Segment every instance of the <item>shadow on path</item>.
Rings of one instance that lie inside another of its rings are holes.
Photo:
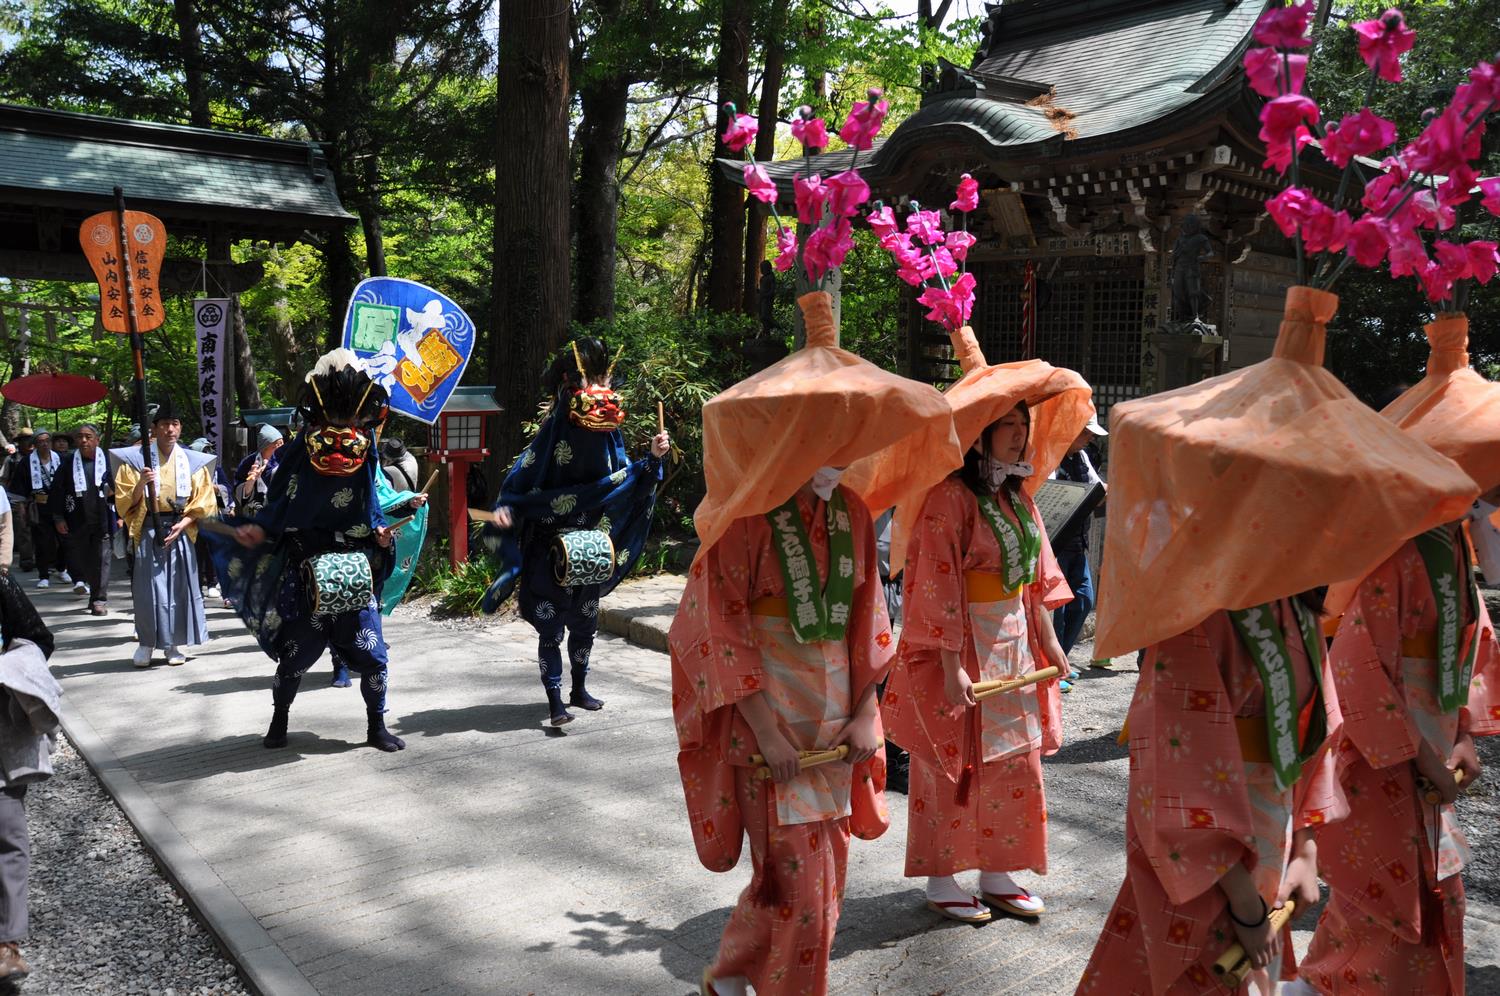
[[[417,734],[430,738],[456,733],[495,733],[542,729],[550,736],[565,736],[565,730],[545,725],[546,707],[543,702],[522,704],[499,704],[487,703],[458,708],[443,708],[418,711],[401,716],[396,724],[401,734],[405,736]]]

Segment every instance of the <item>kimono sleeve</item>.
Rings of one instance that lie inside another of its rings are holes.
[[[903,595],[903,641],[912,648],[962,652],[965,642],[964,625],[944,610],[945,605],[962,607],[966,603],[963,578],[962,526],[970,511],[964,501],[974,502],[961,484],[950,479],[933,488],[926,497],[908,544]]]
[[[1151,684],[1139,692],[1130,717],[1132,779],[1129,811],[1154,872],[1171,903],[1184,905],[1214,888],[1227,869],[1249,857],[1252,869],[1255,858],[1251,805],[1229,699],[1222,675],[1222,659],[1235,636],[1226,613],[1216,613],[1195,629],[1152,647],[1143,666],[1141,680]]]
[[[115,502],[118,515],[122,518],[129,519],[136,509],[144,503],[144,493],[138,494],[136,490],[141,474],[129,463],[120,463],[116,470],[114,480]]]
[[[1481,597],[1477,625],[1477,637],[1479,642],[1467,703],[1460,711],[1460,728],[1475,737],[1500,735],[1500,650],[1486,604]]]
[[[1409,551],[1406,546],[1362,582],[1344,616],[1329,653],[1344,719],[1344,734],[1373,768],[1383,768],[1409,761],[1417,757],[1421,737],[1394,677],[1401,661],[1402,621],[1417,594],[1401,570],[1400,557]]]
[[[866,509],[857,505],[857,499],[849,503],[856,543],[856,563],[859,567],[850,619],[846,631],[846,642],[856,684],[877,683],[883,679],[895,656],[896,649],[892,634],[880,575],[877,542],[870,516]]]
[[[205,466],[192,473],[191,478],[189,500],[183,511],[184,516],[195,520],[217,513],[217,500],[210,468]]]

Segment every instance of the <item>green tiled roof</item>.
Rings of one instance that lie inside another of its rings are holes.
[[[970,76],[945,92],[929,92],[920,108],[862,158],[861,173],[874,184],[898,172],[912,151],[930,144],[969,150],[990,161],[1028,161],[1059,154],[1079,155],[1103,146],[1128,146],[1147,141],[1228,107],[1246,92],[1238,61],[1264,3],[1258,0],[1009,0],[991,12],[987,47],[977,54]],[[768,165],[768,173],[789,192],[790,177],[807,165],[799,158]],[[841,151],[816,158],[812,167],[826,175],[848,165],[848,156]],[[721,159],[722,168],[738,179],[744,163]]]
[[[323,228],[350,223],[352,216],[344,210],[320,149],[312,144],[200,129],[0,104],[0,197],[11,202],[107,207],[114,185],[122,186],[131,205],[158,212],[164,219],[261,220],[300,227]]]

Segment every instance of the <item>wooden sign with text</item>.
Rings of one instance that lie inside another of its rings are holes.
[[[103,327],[110,332],[129,333],[128,309],[133,305],[136,313],[136,331],[145,332],[158,328],[164,320],[164,309],[159,290],[159,276],[166,245],[166,230],[158,218],[143,212],[126,210],[125,227],[128,250],[122,257],[119,214],[114,211],[101,212],[86,219],[80,227],[80,243],[100,286],[100,308]]]

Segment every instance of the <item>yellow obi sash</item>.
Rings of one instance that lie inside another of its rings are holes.
[[[1021,588],[1007,589],[1001,575],[997,572],[971,570],[964,573],[966,600],[971,603],[983,603],[1004,601],[1014,598],[1020,594]]]
[[[1403,638],[1401,644],[1401,657],[1406,658],[1429,660],[1436,660],[1438,656],[1436,628],[1420,632],[1412,636]]]
[[[765,596],[752,601],[749,608],[752,615],[782,618],[789,618],[788,600],[783,597]]]

